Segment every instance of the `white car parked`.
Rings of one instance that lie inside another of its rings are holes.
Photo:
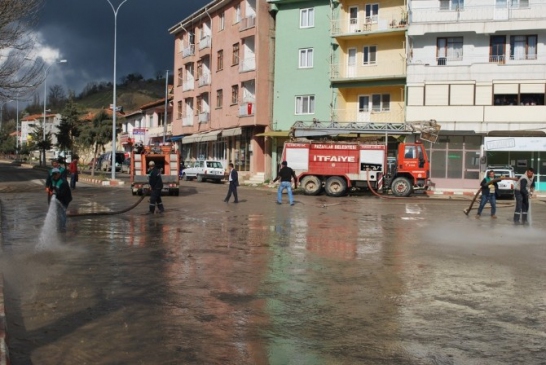
[[[220,182],[225,179],[227,175],[225,169],[220,161],[212,160],[203,160],[192,163],[182,171],[182,179],[186,181],[190,180],[195,179],[199,182],[203,182],[207,180],[211,180],[215,182]]]

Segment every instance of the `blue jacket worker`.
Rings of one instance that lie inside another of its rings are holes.
[[[476,218],[480,218],[482,212],[488,201],[491,206],[491,218],[496,220],[496,198],[498,194],[498,184],[495,182],[491,184],[491,181],[495,180],[495,174],[493,170],[489,170],[486,177],[481,181],[481,199],[479,207],[477,213]]]

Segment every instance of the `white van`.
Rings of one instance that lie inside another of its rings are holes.
[[[509,165],[489,165],[486,171],[493,170],[495,174],[495,179],[503,177],[508,177],[515,178],[515,173],[513,167]],[[514,198],[515,185],[516,181],[510,180],[504,180],[498,182],[499,193],[500,197],[506,197],[512,199]]]

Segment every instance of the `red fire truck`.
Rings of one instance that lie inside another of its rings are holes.
[[[335,197],[345,195],[349,189],[361,188],[384,192],[392,191],[393,195],[400,197],[410,196],[415,190],[425,190],[429,187],[430,165],[424,146],[421,142],[407,143],[400,143],[394,156],[388,157],[387,145],[381,144],[324,140],[307,140],[288,141],[284,146],[283,157],[295,171],[301,186],[307,195],[317,195],[324,189],[327,195]],[[311,125],[299,121],[291,128],[293,138],[318,136],[322,138],[340,134],[368,134],[372,132],[386,134],[390,133],[405,134],[421,131],[421,139],[435,142],[440,128],[435,121],[416,124],[387,124],[376,125],[372,123],[344,125],[313,121]]]

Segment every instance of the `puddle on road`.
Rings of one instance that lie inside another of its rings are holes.
[[[162,216],[143,216],[141,205],[127,215],[69,218],[68,231],[58,243],[66,249],[37,253],[32,250],[39,238],[39,230],[27,230],[21,222],[29,218],[44,220],[43,204],[30,204],[26,210],[16,207],[14,197],[4,203],[5,242],[1,262],[7,284],[12,363],[61,364],[98,363],[239,364],[401,364],[511,362],[535,363],[546,355],[536,339],[544,335],[546,308],[537,279],[545,279],[537,268],[545,253],[531,246],[523,257],[514,245],[496,245],[494,241],[476,242],[474,238],[488,235],[481,227],[472,228],[464,217],[455,219],[439,205],[406,204],[353,199],[325,208],[310,209],[301,204],[294,207],[263,204],[217,209],[217,205],[204,203],[199,212],[181,205]],[[96,206],[81,204],[88,209],[111,209],[105,200]],[[510,235],[510,228],[497,227],[500,234]],[[536,256],[536,261],[526,265],[528,256]],[[497,254],[483,255],[494,248]]]

